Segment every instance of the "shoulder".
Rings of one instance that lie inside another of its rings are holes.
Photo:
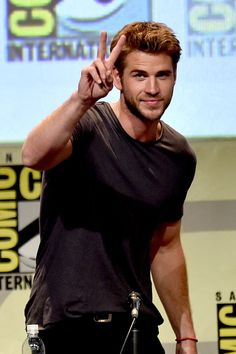
[[[173,152],[177,154],[181,154],[188,155],[194,160],[196,160],[196,155],[194,151],[186,137],[172,127],[166,123],[162,121],[163,129],[162,140],[162,144],[168,149]]]
[[[111,109],[108,103],[106,102],[97,102],[97,103],[88,109],[87,111],[80,120],[76,128],[82,130],[91,132],[93,129],[99,126],[104,124],[108,120],[112,113]]]
[[[77,134],[81,135],[82,134],[91,133],[97,125],[104,121],[107,115],[106,112],[108,112],[109,107],[107,103],[105,102],[101,102],[97,103],[88,109],[79,121],[75,127],[73,135]]]
[[[111,109],[109,104],[107,102],[101,101],[99,102],[98,102],[94,105],[86,112],[82,118],[82,120],[92,116],[92,117],[97,118],[105,116],[110,114],[111,113]]]
[[[114,129],[114,120],[115,122],[114,114],[110,106],[107,102],[97,102],[96,104],[89,108],[79,121],[76,126],[73,133],[72,137],[72,141],[73,151],[75,147],[77,148],[82,145],[86,145],[96,137],[101,137],[103,138],[109,135]]]

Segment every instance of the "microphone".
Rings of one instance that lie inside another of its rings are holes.
[[[131,309],[131,315],[133,319],[137,319],[139,314],[139,310],[142,303],[142,300],[140,294],[136,292],[132,291],[129,295],[128,297]]]

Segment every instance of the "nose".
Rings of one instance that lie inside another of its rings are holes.
[[[156,77],[149,77],[146,82],[146,88],[145,86],[146,93],[153,95],[157,95],[159,92],[159,86],[158,81]]]

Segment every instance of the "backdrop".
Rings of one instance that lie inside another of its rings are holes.
[[[191,143],[197,155],[198,161],[196,177],[187,198],[183,223],[182,237],[188,268],[190,293],[193,315],[199,341],[200,353],[214,354],[236,353],[236,294],[235,279],[236,259],[235,255],[236,243],[236,220],[235,216],[236,204],[236,190],[235,186],[236,166],[236,139],[212,139],[210,140],[192,140]],[[1,145],[0,150],[0,329],[0,354],[14,354],[21,353],[21,345],[25,337],[23,312],[25,304],[28,299],[34,272],[35,258],[38,242],[38,221],[40,186],[40,173],[29,169],[22,166],[20,160],[20,145]],[[175,338],[167,318],[158,298],[154,292],[154,300],[165,319],[165,323],[160,327],[160,337],[169,354],[174,354]]]
[[[110,40],[114,33],[128,22],[140,20],[154,20],[165,23],[173,29],[180,40],[183,50],[178,69],[178,78],[172,103],[165,115],[165,120],[184,134],[191,137],[236,136],[236,122],[234,112],[234,100],[236,89],[236,81],[233,77],[236,71],[236,0],[38,0],[0,0],[0,73],[1,111],[2,116],[0,134],[0,142],[22,142],[30,129],[40,120],[69,96],[77,86],[81,68],[90,63],[96,56],[100,30],[108,31],[108,52]],[[110,95],[110,100],[117,99],[118,93],[115,89]]]

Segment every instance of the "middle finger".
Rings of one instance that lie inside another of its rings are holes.
[[[102,61],[105,60],[106,53],[107,47],[107,32],[103,31],[102,33],[101,31],[99,45],[97,54],[97,58],[101,59]]]

